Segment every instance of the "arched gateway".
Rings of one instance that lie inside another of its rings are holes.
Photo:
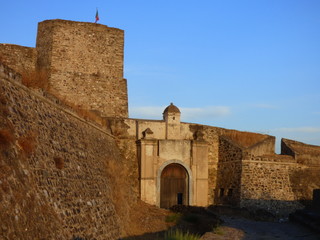
[[[206,206],[208,203],[208,144],[203,138],[203,134],[200,129],[193,133],[180,122],[180,110],[171,103],[163,112],[163,121],[152,121],[141,124],[136,121],[137,145],[137,154],[139,163],[140,185],[139,189],[141,200],[154,205],[164,208],[168,208],[176,204]]]
[[[187,172],[185,168],[181,165],[176,163],[172,163],[164,168],[161,174],[160,197],[160,207],[164,208],[168,208],[174,205],[189,205],[189,177]]]

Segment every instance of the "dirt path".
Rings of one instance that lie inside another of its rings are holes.
[[[215,234],[211,233],[207,233],[203,236],[202,240],[228,240],[226,239],[239,240],[320,240],[320,234],[317,234],[302,226],[291,222],[285,222],[281,223],[273,222],[264,222],[251,220],[237,217],[223,216],[222,219],[226,222],[222,226],[217,229]]]

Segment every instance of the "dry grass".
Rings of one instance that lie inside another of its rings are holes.
[[[4,193],[9,193],[10,191],[10,185],[6,179],[4,180],[2,180],[1,188]]]
[[[131,202],[130,195],[127,196],[128,193],[130,193],[129,185],[126,181],[127,178],[126,175],[127,170],[126,169],[121,162],[116,161],[116,159],[106,161],[106,165],[107,169],[108,179],[110,179],[110,186],[112,194],[111,193],[112,198],[111,201],[113,202],[116,211],[120,219],[121,227],[120,231],[122,236],[128,236],[128,230],[125,228],[129,225],[131,215],[130,212],[131,211],[129,203]],[[130,226],[131,230],[134,229],[134,226]]]
[[[5,96],[2,94],[0,94],[0,104],[4,105],[8,104],[7,103]]]
[[[4,116],[2,117],[7,117],[9,115],[9,111],[7,107],[7,101],[4,95],[5,94],[0,94],[0,115]]]
[[[242,132],[234,130],[230,130],[223,134],[241,146],[246,148],[251,146],[267,138],[269,136],[260,134],[248,132]]]
[[[22,76],[22,83],[28,87],[33,88],[35,88],[47,90],[49,86],[48,76],[48,72],[44,70],[35,70],[33,71],[25,71],[21,74]]]
[[[76,104],[73,102],[69,101],[66,97],[67,96],[62,96],[60,93],[53,89],[49,89],[51,90],[49,92],[63,104],[70,108],[80,117],[88,121],[92,121],[102,126],[105,126],[106,124],[106,120],[99,115],[101,114],[97,111],[93,111],[86,109],[89,108],[81,104]]]
[[[186,232],[184,232],[178,229],[174,229],[176,230],[171,230],[167,232],[166,232],[164,240],[200,240],[200,235],[197,235]]]
[[[101,116],[96,113],[95,112],[84,109],[82,106],[75,107],[73,106],[74,111],[81,117],[87,120],[90,120],[95,122],[101,125],[105,125],[105,121]]]
[[[38,135],[34,132],[29,132],[26,136],[20,137],[18,140],[18,144],[22,150],[24,154],[28,157],[30,157],[33,153],[35,151],[36,145],[36,135]]]
[[[2,105],[0,105],[0,114],[5,117],[7,117],[10,113],[7,107],[6,107]]]
[[[171,223],[166,223],[165,219],[169,215],[169,211],[152,206],[141,201],[133,192],[128,178],[129,170],[123,162],[119,159],[117,160],[113,159],[106,162],[108,177],[110,181],[112,201],[115,207],[115,209],[120,219],[121,225],[121,233],[122,237],[131,236],[136,236],[152,232],[156,232],[166,230]]]
[[[1,179],[11,174],[12,171],[11,168],[6,165],[2,164],[0,166],[0,179]]]
[[[119,203],[127,202],[125,200],[129,186],[127,182],[126,181],[128,173],[128,170],[119,162],[114,160],[110,160],[106,162],[108,176],[111,181],[111,188],[113,195],[113,202],[115,205],[117,212],[121,212],[123,207]],[[120,189],[119,186],[123,186]]]
[[[5,147],[14,142],[15,140],[14,134],[10,130],[6,129],[1,129],[0,132],[0,146],[4,146]]]

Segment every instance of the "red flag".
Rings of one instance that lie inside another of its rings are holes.
[[[98,20],[99,22],[99,17],[98,10],[96,10],[95,22],[96,24]]]

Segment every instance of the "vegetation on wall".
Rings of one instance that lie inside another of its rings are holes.
[[[28,162],[36,147],[36,140],[35,135],[31,134],[17,139],[15,136],[15,129],[3,113],[3,111],[0,111],[0,204],[0,219],[1,225],[0,232],[0,236],[6,239],[23,239],[27,240],[40,239],[62,239],[69,236],[64,231],[62,227],[61,220],[56,214],[54,210],[39,193],[35,182],[31,175]],[[0,92],[0,109],[6,109],[4,98]]]
[[[121,225],[121,236],[124,237],[141,235],[147,232],[156,232],[166,230],[172,223],[166,223],[165,219],[168,215],[169,211],[149,205],[140,200],[131,187],[131,184],[128,178],[130,170],[124,160],[106,159],[106,165],[108,176],[112,182],[111,186],[112,194],[112,201],[115,207],[115,209],[120,219]]]
[[[21,73],[22,79],[22,83],[26,86],[30,88],[35,88],[39,89],[48,90],[49,87],[48,72],[44,70],[32,70],[26,71],[26,70]]]

